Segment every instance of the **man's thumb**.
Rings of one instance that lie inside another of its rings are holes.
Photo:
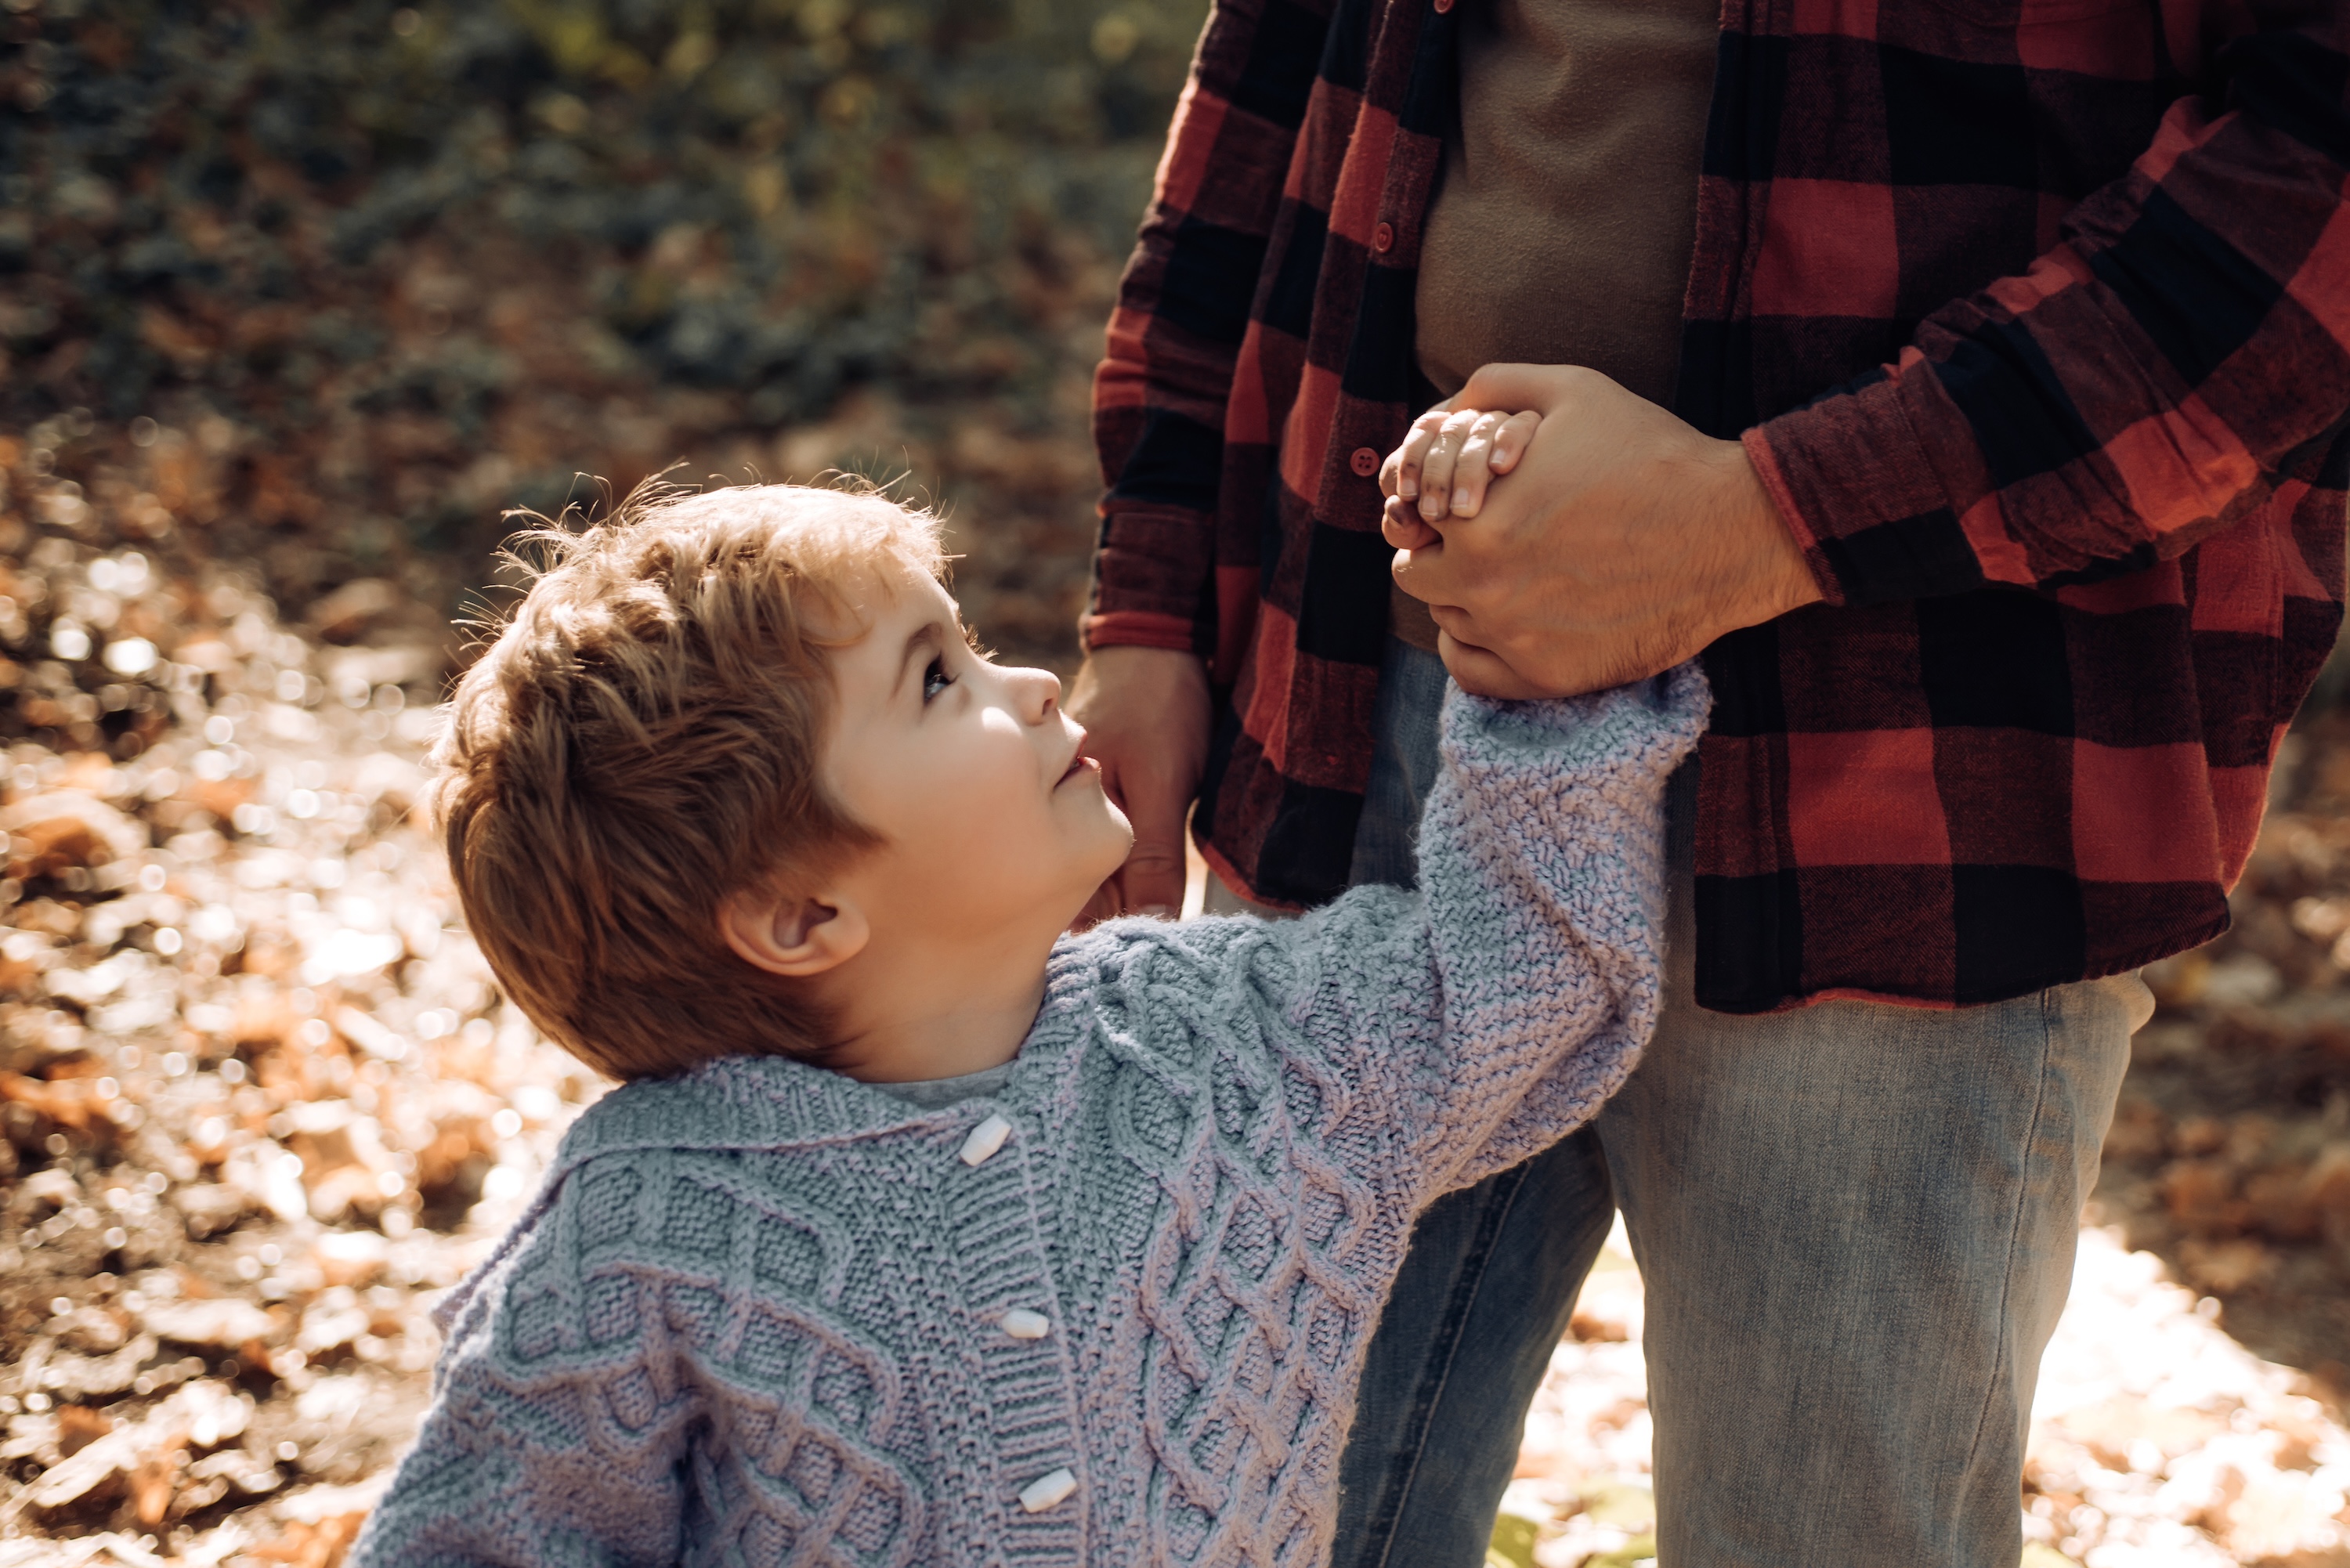
[[[1457,408],[1514,412],[1531,410],[1546,412],[1556,400],[1559,389],[1555,367],[1518,364],[1488,364],[1478,369],[1451,401]]]

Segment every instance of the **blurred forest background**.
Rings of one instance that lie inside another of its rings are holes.
[[[1082,439],[1087,377],[1205,1],[505,0],[469,5],[35,2],[5,8],[0,106],[0,418],[78,483],[88,467],[186,472],[171,518],[188,547],[245,565],[284,609],[299,614],[355,578],[380,579],[442,619],[502,534],[501,510],[593,497],[583,472],[620,487],[681,459],[689,476],[782,477],[844,461],[916,481],[956,509],[988,513],[991,543],[1018,517],[1045,526],[987,561],[997,638],[1066,660],[1093,479]]]
[[[946,508],[967,615],[1003,653],[1069,670],[1097,493],[1085,411],[1101,328],[1206,0],[477,0],[472,4],[0,0],[0,1563],[333,1565],[413,1427],[436,1339],[423,1312],[511,1220],[567,1119],[599,1090],[498,996],[408,815],[434,705],[464,652],[450,621],[487,582],[510,506],[553,511],[682,462],[687,480],[899,474]],[[2153,972],[2164,1012],[2140,1039],[2026,1482],[2032,1563],[2341,1564],[2350,1476],[2350,727],[2334,675],[2289,742],[2234,935]],[[1495,1557],[1520,1568],[1631,1564],[1651,1554],[1637,1272],[1618,1245],[1587,1294],[1536,1415]]]

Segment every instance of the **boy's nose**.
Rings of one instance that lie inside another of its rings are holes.
[[[1057,711],[1061,690],[1060,680],[1049,670],[1024,668],[1012,672],[1022,697],[1022,704],[1031,723],[1041,723],[1049,720]]]

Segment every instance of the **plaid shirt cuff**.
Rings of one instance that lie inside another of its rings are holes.
[[[1877,378],[1745,431],[1742,441],[1758,475],[1790,526],[1828,604],[1856,606],[1960,593],[1981,587],[1993,576],[1978,555],[1972,532],[1953,508],[1912,419],[1902,380],[1898,376]]]
[[[1087,614],[1079,621],[1081,649],[1087,653],[1108,647],[1132,646],[1187,652],[1198,651],[1200,629],[1190,620],[1143,611],[1110,611]]]
[[[1139,646],[1203,653],[1212,641],[1211,523],[1193,511],[1113,504],[1107,510],[1095,562],[1096,575],[1091,603],[1079,623],[1080,644],[1087,651],[1111,646]]]

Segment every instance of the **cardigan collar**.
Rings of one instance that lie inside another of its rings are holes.
[[[845,1075],[785,1056],[744,1054],[718,1058],[671,1077],[634,1081],[617,1088],[583,1112],[566,1135],[546,1176],[548,1189],[582,1162],[608,1153],[646,1147],[778,1151],[842,1143],[902,1132],[958,1128],[971,1120],[973,1104],[1030,1104],[1049,1097],[1081,1036],[1076,1000],[1090,983],[1098,945],[1083,938],[1064,938],[1048,961],[1046,991],[1006,1085],[994,1095],[926,1110]]]

